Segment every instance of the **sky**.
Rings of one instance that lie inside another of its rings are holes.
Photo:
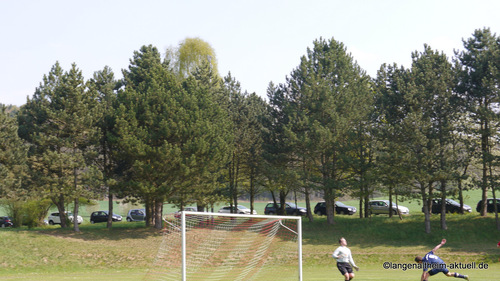
[[[180,0],[176,1],[166,0],[87,0],[83,1],[53,0],[0,0],[0,103],[20,106],[26,103],[27,97],[31,97],[53,65],[58,61],[66,72],[73,63],[81,70],[86,80],[92,78],[93,74],[107,66],[111,67],[117,79],[122,78],[122,69],[127,69],[134,52],[146,45],[153,45],[163,54],[168,47],[175,47],[186,38],[200,37],[215,49],[220,75],[225,77],[229,72],[241,85],[243,91],[254,92],[263,97],[270,82],[275,84],[284,83],[288,75],[300,64],[300,59],[318,38],[331,39],[343,43],[358,65],[373,78],[382,64],[396,64],[409,68],[411,64],[411,53],[422,52],[425,44],[436,50],[444,52],[451,60],[454,51],[463,49],[462,40],[470,38],[476,29],[490,28],[493,33],[500,35],[500,1],[496,0],[341,0],[285,0]]]

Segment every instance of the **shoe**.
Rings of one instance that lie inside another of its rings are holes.
[[[470,280],[469,279],[468,275],[464,275],[464,279],[466,280]]]

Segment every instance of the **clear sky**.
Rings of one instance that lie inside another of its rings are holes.
[[[300,58],[315,39],[321,37],[342,42],[358,63],[373,78],[383,62],[410,67],[412,51],[423,51],[423,45],[427,43],[434,49],[445,52],[451,59],[454,49],[462,49],[462,39],[470,38],[475,29],[490,28],[493,33],[500,34],[500,1],[496,0],[340,0],[319,1],[293,0],[280,1],[276,0],[157,0],[87,0],[83,1],[71,0],[0,0],[0,103],[23,105],[57,60],[66,71],[74,62],[88,80],[95,72],[109,65],[117,78],[122,78],[121,70],[127,68],[134,52],[144,45],[153,44],[163,53],[168,46],[176,46],[187,37],[198,37],[210,43],[216,52],[220,75],[225,76],[229,73],[241,83],[242,89],[265,97],[267,87],[271,81],[276,84],[283,83],[292,70],[298,66]]]

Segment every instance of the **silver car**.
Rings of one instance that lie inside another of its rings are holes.
[[[126,220],[129,222],[138,221],[144,221],[146,216],[146,212],[145,209],[132,209],[128,211],[128,212]]]
[[[378,214],[389,214],[389,210],[392,210],[392,213],[397,215],[398,213],[398,208],[400,213],[404,215],[408,215],[410,210],[406,207],[401,205],[396,205],[396,203],[392,201],[392,208],[389,208],[389,200],[371,200],[373,201],[369,201],[369,213],[377,215]]]
[[[250,209],[244,206],[240,205],[238,205],[237,208],[233,207],[233,213],[242,214],[251,214]],[[230,206],[226,206],[221,208],[220,208],[218,212],[221,213],[231,213],[231,208]],[[254,210],[253,210],[252,214],[256,215],[258,211]]]

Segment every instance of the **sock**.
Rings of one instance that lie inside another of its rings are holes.
[[[465,276],[458,273],[455,273],[454,276],[456,278],[465,278]]]

